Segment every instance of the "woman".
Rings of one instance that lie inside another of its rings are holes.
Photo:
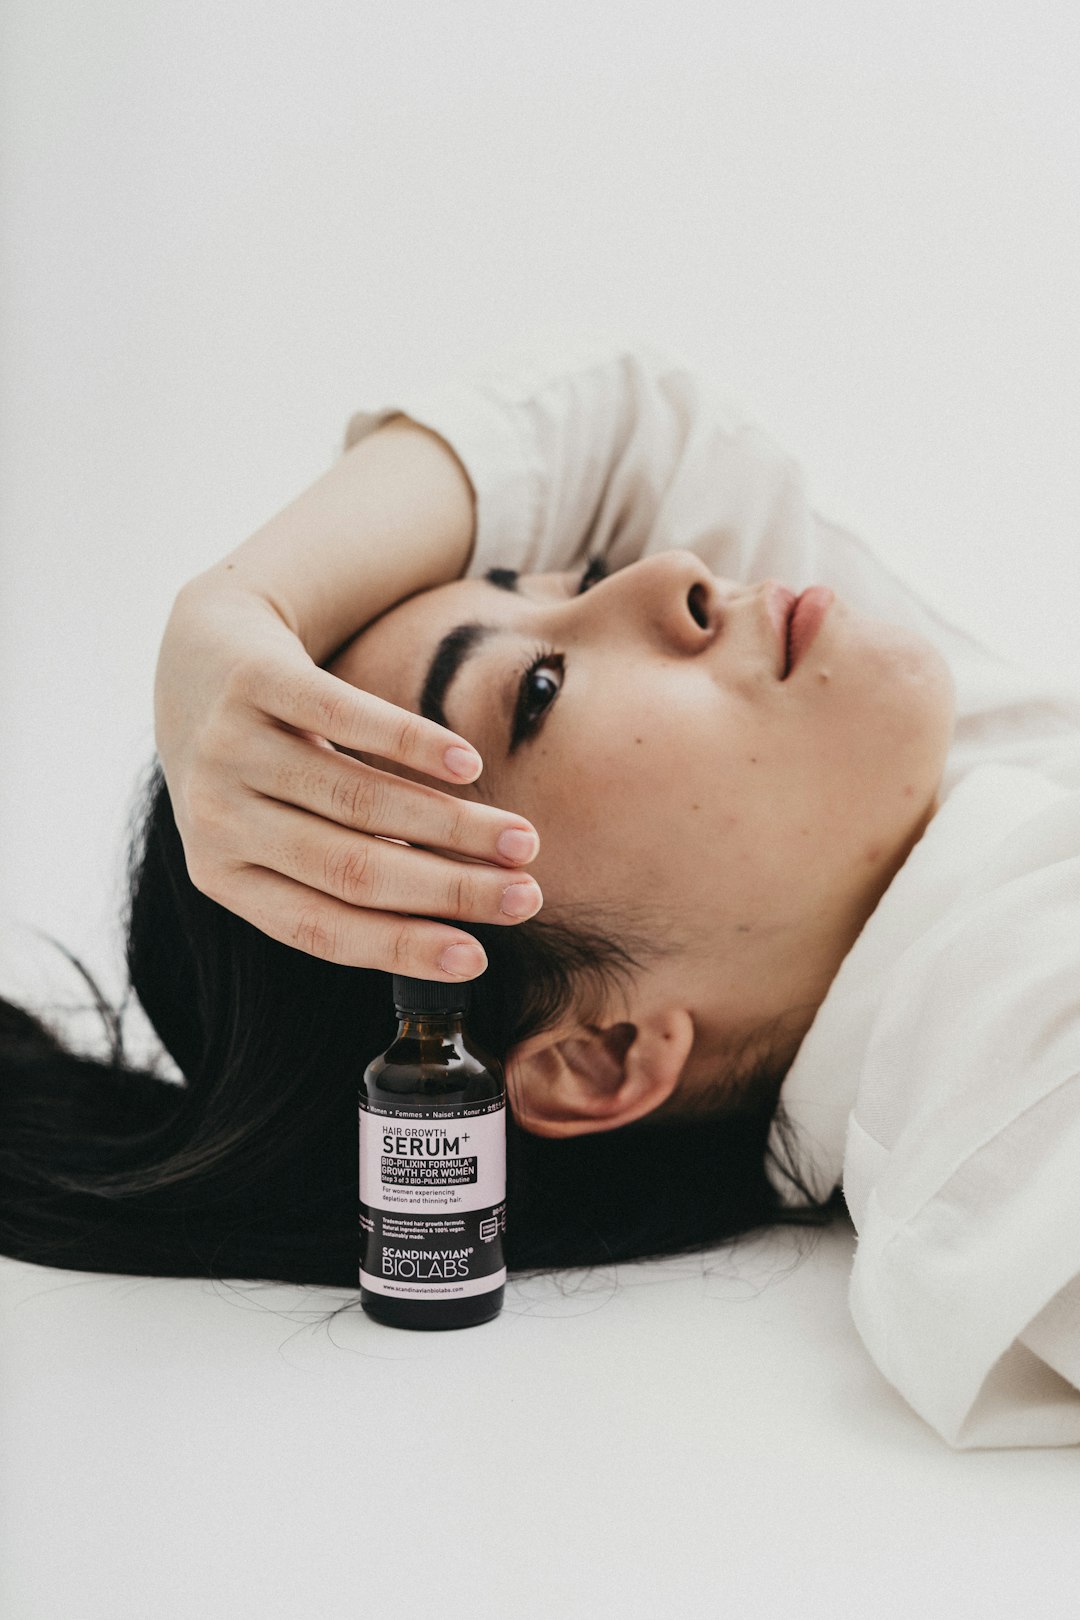
[[[860,1237],[850,1291],[855,1324],[883,1373],[953,1446],[1080,1442],[1080,1376],[1068,1327],[1080,1271],[1080,1210],[1067,1167],[1079,1127],[1080,694],[1047,690],[932,611],[863,544],[810,509],[798,467],[677,356],[602,338],[508,357],[477,377],[353,417],[340,467],[178,597],[158,664],[157,739],[163,765],[134,867],[129,955],[133,986],[188,1083],[182,1092],[62,1056],[24,1013],[7,1015],[31,1077],[5,1086],[4,1249],[23,1258],[90,1269],[215,1273],[349,1283],[355,1277],[355,1077],[393,1031],[387,972],[449,977],[439,958],[453,940],[478,939],[471,1029],[507,1066],[511,1108],[507,1249],[510,1269],[681,1251],[780,1220],[827,1220],[841,1186]],[[501,914],[500,832],[524,825],[542,838],[524,922]],[[442,747],[473,742],[483,754],[483,781],[452,785]],[[791,597],[814,585],[815,622],[787,631]]]

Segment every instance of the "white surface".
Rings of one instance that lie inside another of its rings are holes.
[[[282,4],[166,5],[160,0],[10,0],[0,13],[0,137],[4,222],[0,264],[0,750],[0,904],[10,930],[0,989],[85,998],[62,959],[21,953],[20,928],[52,931],[116,989],[122,840],[135,779],[152,752],[151,675],[175,589],[282,507],[329,465],[355,403],[540,323],[623,324],[696,354],[809,468],[819,509],[893,549],[947,612],[956,600],[1003,650],[1053,674],[1074,667],[1080,377],[1080,131],[1074,106],[1077,20],[1068,5],[989,0],[868,7],[852,0],[655,7],[640,0]],[[235,1620],[280,1614],[616,1615],[977,1616],[1076,1612],[1078,1481],[1073,1452],[950,1454],[876,1374],[846,1317],[844,1234],[749,1302],[703,1289],[691,1262],[665,1262],[648,1287],[605,1281],[462,1335],[393,1337],[356,1315],[310,1332],[281,1314],[323,1296],[3,1268],[0,1393],[3,1620]],[[446,1371],[432,1417],[429,1362]]]
[[[1080,1473],[1072,1450],[951,1452],[873,1369],[846,1315],[845,1292],[854,1234],[842,1224],[823,1234],[789,1231],[754,1238],[743,1251],[515,1282],[496,1321],[458,1333],[416,1334],[381,1327],[356,1308],[319,1322],[352,1297],[334,1290],[157,1279],[95,1278],[0,1262],[3,1493],[0,1497],[0,1610],[7,1620],[256,1620],[393,1615],[405,1620],[681,1620],[701,1616],[978,1620],[1003,1616],[1073,1617],[1080,1569]]]

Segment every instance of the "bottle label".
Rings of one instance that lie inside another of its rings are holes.
[[[390,1297],[415,1300],[458,1299],[487,1293],[506,1281],[502,1236],[506,1228],[506,1164],[505,1097],[457,1107],[454,1112],[428,1113],[376,1104],[361,1095],[359,1105],[360,1283],[370,1291]]]

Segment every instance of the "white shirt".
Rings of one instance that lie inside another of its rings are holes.
[[[751,583],[775,576],[795,591],[824,582],[857,609],[918,631],[947,657],[956,687],[956,726],[940,789],[941,806],[845,957],[784,1081],[780,1095],[797,1133],[799,1171],[820,1199],[841,1182],[858,1238],[848,1294],[853,1320],[875,1364],[923,1418],[954,1448],[1080,1444],[1080,691],[1031,675],[940,614],[865,542],[811,509],[802,467],[679,354],[637,340],[591,332],[504,348],[462,376],[399,392],[392,403],[357,412],[347,424],[347,448],[397,410],[442,436],[463,463],[477,495],[477,529],[466,578],[500,565],[530,572],[571,570],[599,551],[614,569],[671,547],[691,548],[718,575]],[[770,1165],[770,1178],[786,1204],[801,1198]]]

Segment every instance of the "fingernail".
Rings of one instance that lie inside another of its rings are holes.
[[[479,755],[473,750],[454,745],[446,749],[444,756],[445,766],[455,774],[467,779],[475,777],[482,768],[482,762]]]
[[[542,902],[542,897],[536,885],[531,883],[514,883],[504,890],[500,910],[504,914],[519,918],[523,918],[532,914],[537,910]]]
[[[441,954],[438,964],[440,970],[458,976],[474,976],[486,967],[486,959],[477,947],[463,944],[455,944],[446,948]]]
[[[507,858],[517,861],[528,861],[534,858],[539,848],[539,840],[537,834],[521,829],[508,829],[501,834],[496,845],[498,853]]]

